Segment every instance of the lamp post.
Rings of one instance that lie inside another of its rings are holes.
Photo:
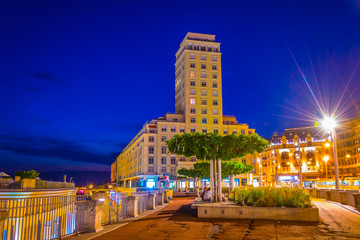
[[[339,188],[339,175],[338,166],[337,155],[336,136],[336,129],[337,123],[335,119],[331,117],[326,117],[321,121],[321,125],[326,131],[330,132],[331,137],[333,144],[333,155],[334,161],[335,179],[335,189],[338,190]]]
[[[260,175],[259,180],[260,181],[259,186],[263,185],[262,184],[262,176],[261,169],[261,165],[260,156],[259,158],[258,156],[257,161],[259,164],[259,177]]]

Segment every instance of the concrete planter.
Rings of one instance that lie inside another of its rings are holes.
[[[197,206],[198,218],[216,218],[239,219],[256,219],[277,220],[300,221],[315,222],[319,222],[319,209],[315,207],[311,208],[292,208],[270,207],[244,207],[233,204],[214,204],[211,203],[207,204],[202,204]]]

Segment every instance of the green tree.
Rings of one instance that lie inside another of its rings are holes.
[[[222,178],[221,169],[221,160],[229,161],[229,160],[240,157],[256,152],[262,152],[268,144],[267,141],[256,134],[245,135],[241,134],[232,134],[223,136],[217,133],[213,133],[201,134],[197,132],[189,134],[187,133],[176,135],[171,139],[166,142],[168,148],[170,152],[179,155],[183,155],[187,157],[195,156],[200,160],[210,161],[210,182],[213,201],[221,201],[222,184],[221,183]]]
[[[34,179],[36,178],[41,174],[35,171],[36,170],[32,170],[30,171],[17,171],[15,174],[15,176],[20,176],[21,179]]]

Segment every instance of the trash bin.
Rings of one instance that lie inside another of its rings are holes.
[[[171,203],[173,199],[173,191],[171,188],[170,190],[166,190],[166,199],[167,203]]]

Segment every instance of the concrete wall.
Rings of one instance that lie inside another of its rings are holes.
[[[319,209],[314,207],[315,208],[291,208],[269,207],[243,207],[235,205],[216,206],[209,204],[198,205],[198,218],[221,218],[244,219],[260,219],[279,220],[302,221],[319,222]]]

